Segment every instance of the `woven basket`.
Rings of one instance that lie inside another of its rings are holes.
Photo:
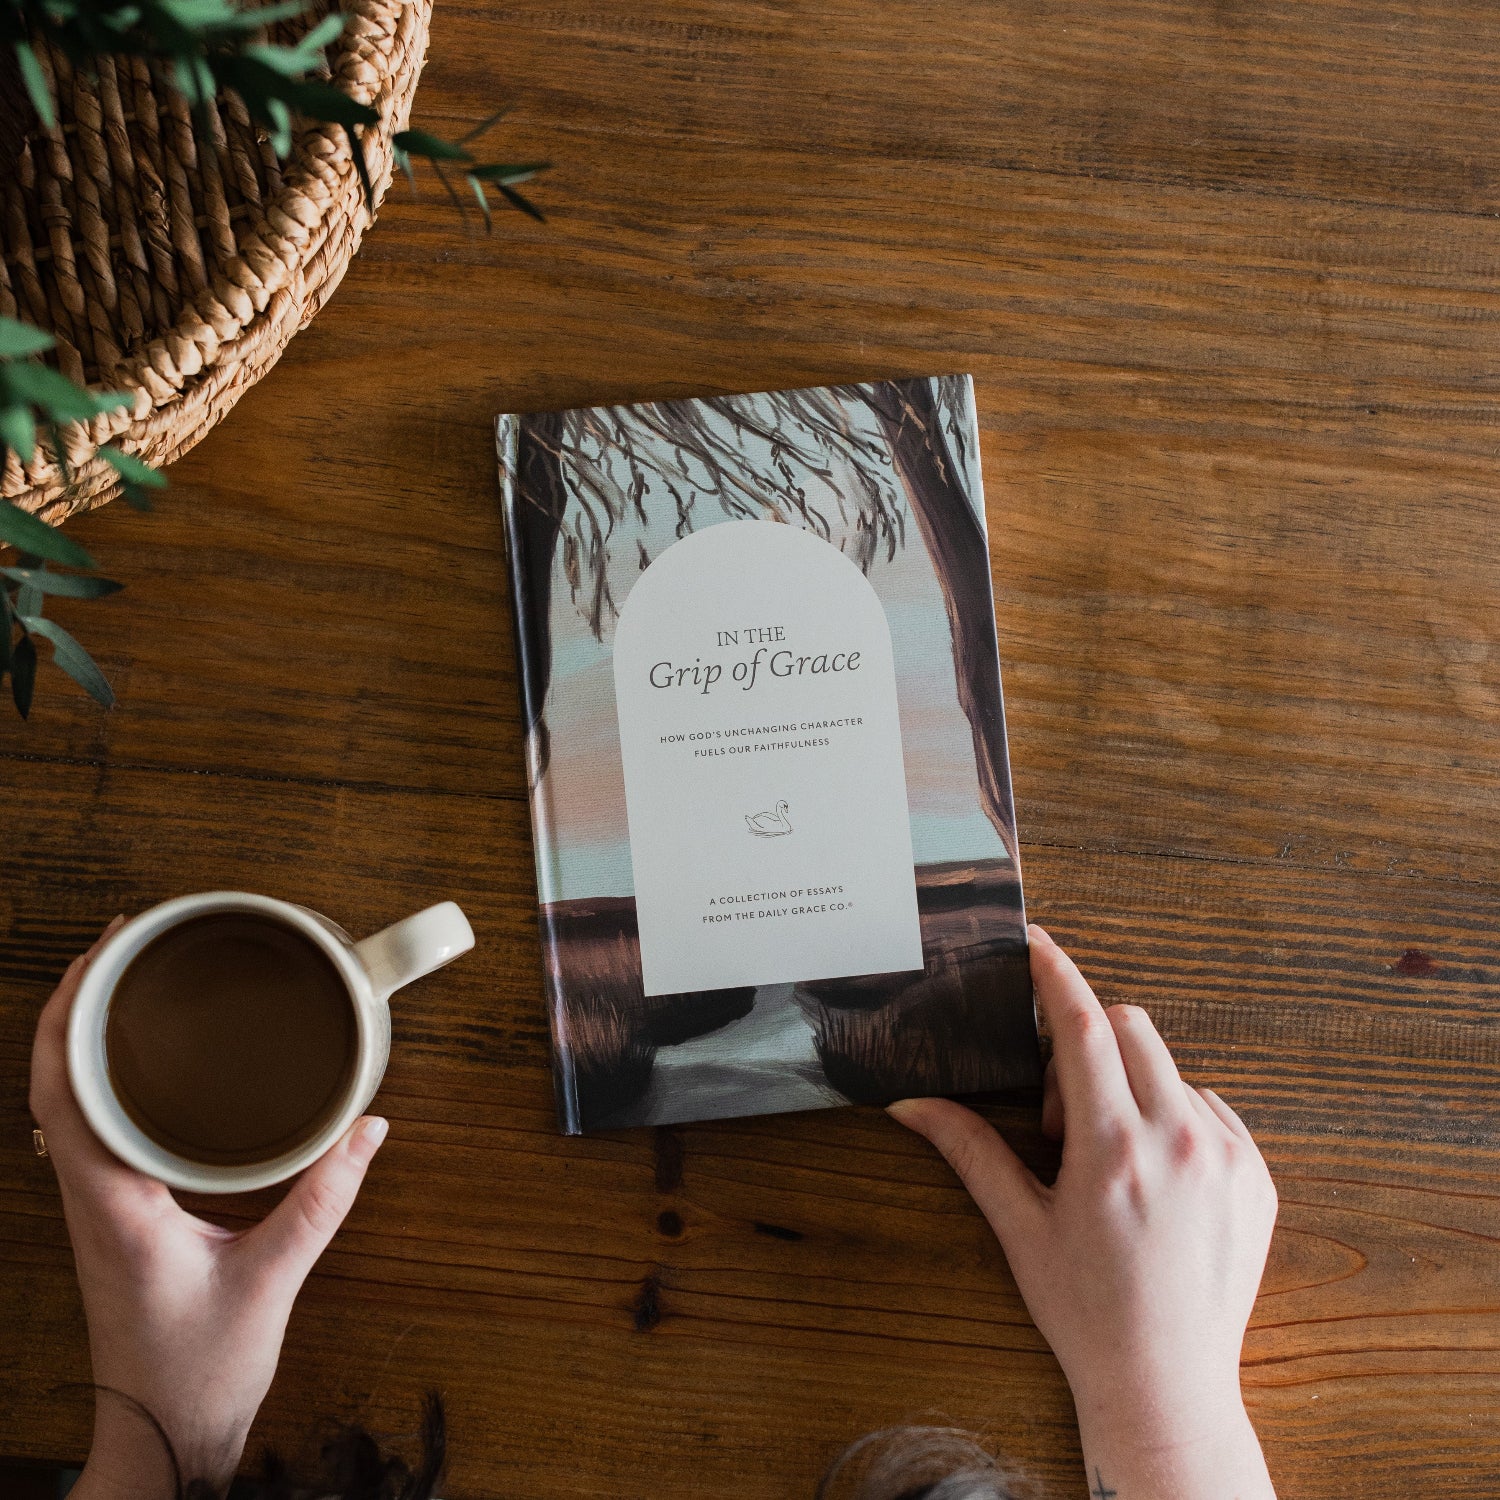
[[[290,157],[279,163],[236,96],[221,97],[209,133],[196,132],[185,102],[137,59],[101,58],[91,81],[54,49],[36,47],[58,105],[56,129],[45,131],[32,115],[0,137],[0,312],[53,332],[61,371],[94,388],[130,392],[134,404],[64,430],[73,482],[66,484],[53,454],[41,447],[25,470],[11,453],[0,476],[0,495],[52,521],[101,505],[118,493],[118,475],[94,451],[107,440],[155,465],[167,464],[193,446],[272,364],[338,285],[370,219],[344,130],[316,125],[299,131]],[[432,0],[344,0],[349,24],[328,55],[332,82],[380,113],[381,126],[363,133],[366,158],[379,202],[392,174],[391,133],[405,128],[426,51]]]

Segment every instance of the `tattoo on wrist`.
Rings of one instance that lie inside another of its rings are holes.
[[[1090,1492],[1091,1500],[1117,1500],[1118,1491],[1105,1485],[1099,1468],[1096,1464],[1094,1471],[1094,1485]]]

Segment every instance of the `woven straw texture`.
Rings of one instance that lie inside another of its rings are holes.
[[[0,311],[56,334],[61,371],[92,387],[130,393],[133,404],[64,430],[72,481],[67,485],[52,453],[41,446],[25,471],[11,453],[0,476],[0,495],[52,521],[102,504],[118,493],[118,475],[93,453],[107,440],[155,465],[167,464],[194,445],[275,361],[338,285],[370,219],[345,132],[338,127],[305,127],[280,163],[235,96],[221,97],[209,132],[196,131],[184,101],[137,60],[102,58],[92,80],[52,49],[37,47],[59,108],[57,127],[47,132],[31,115],[0,163]],[[426,51],[432,0],[345,0],[348,25],[328,54],[332,82],[380,113],[381,126],[364,132],[366,158],[379,202],[393,174],[390,135],[406,126]]]

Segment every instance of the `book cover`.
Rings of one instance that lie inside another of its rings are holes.
[[[497,435],[528,760],[543,952],[560,1120],[567,1133],[1037,1085],[1039,1066],[999,671],[972,381],[954,376],[499,417]]]

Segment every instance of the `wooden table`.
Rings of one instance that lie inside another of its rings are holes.
[[[156,516],[114,507],[74,528],[128,592],[57,613],[95,648],[122,700],[105,715],[49,670],[32,724],[0,723],[6,854],[0,893],[0,1453],[76,1459],[88,1442],[85,1336],[53,1177],[31,1155],[24,1095],[31,1026],[58,973],[110,916],[186,890],[234,885],[290,897],[366,931],[442,896],[461,901],[479,934],[476,954],[401,998],[383,1106],[394,1127],[356,1211],[303,1294],[259,1435],[296,1449],[317,1412],[407,1431],[425,1386],[449,1394],[455,1497],[803,1497],[838,1447],[871,1427],[934,1414],[978,1429],[1057,1497],[1083,1493],[1067,1391],[970,1203],[923,1145],[868,1110],[562,1140],[553,1126],[490,421],[496,411],[962,369],[976,375],[1016,783],[1032,912],[1070,945],[1105,997],[1146,1004],[1191,1074],[1239,1106],[1265,1146],[1282,1194],[1281,1222],[1245,1355],[1248,1399],[1287,1497],[1495,1497],[1500,1459],[1499,549],[1500,19],[1487,1],[1057,0],[532,6],[441,0],[418,123],[453,131],[513,99],[494,154],[558,164],[535,192],[551,223],[503,217],[492,240],[462,231],[435,186],[393,200],[330,306],[212,437],[178,465]]]

